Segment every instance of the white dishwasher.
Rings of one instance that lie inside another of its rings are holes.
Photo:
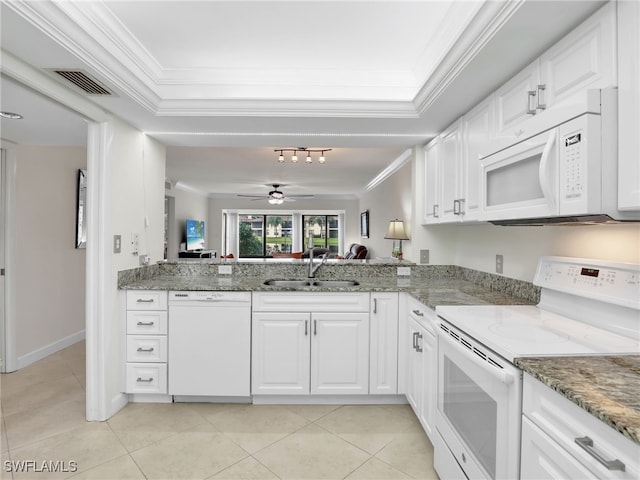
[[[248,397],[250,393],[250,360],[251,292],[187,291],[170,291],[168,302],[169,309],[168,328],[168,394],[176,396],[209,396]]]

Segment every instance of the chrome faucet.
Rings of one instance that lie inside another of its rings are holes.
[[[308,241],[309,259],[309,271],[308,278],[315,278],[315,274],[318,269],[324,264],[328,257],[327,253],[321,255],[322,261],[318,264],[314,266],[313,264],[314,256],[313,251],[314,247],[313,244],[313,236],[310,232]]]

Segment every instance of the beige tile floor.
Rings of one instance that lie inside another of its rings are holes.
[[[438,479],[433,467],[433,449],[410,408],[405,405],[361,406],[265,406],[222,404],[129,404],[107,422],[85,422],[85,344],[81,342],[21,370],[0,376],[1,421],[0,426],[1,461],[0,479],[38,478],[107,479],[111,480],[142,479]]]

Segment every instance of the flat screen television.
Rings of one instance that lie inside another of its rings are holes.
[[[200,250],[204,249],[205,241],[205,222],[202,220],[186,219],[186,247],[187,251],[191,251]]]

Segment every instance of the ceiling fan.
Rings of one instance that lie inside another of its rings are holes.
[[[268,186],[272,186],[273,190],[269,191],[267,195],[237,195],[238,197],[249,198],[253,200],[267,200],[271,204],[281,204],[286,201],[288,202],[293,201],[297,199],[301,199],[314,198],[314,195],[298,195],[286,196],[283,192],[279,190],[280,184],[266,185]]]

